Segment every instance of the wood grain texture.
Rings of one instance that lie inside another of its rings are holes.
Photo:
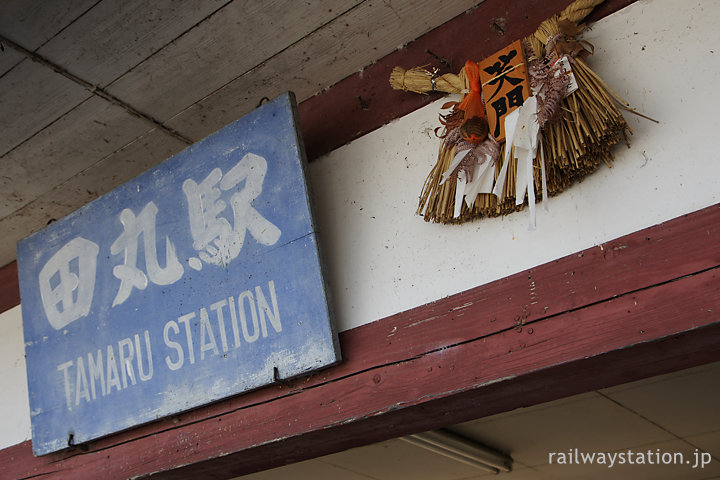
[[[37,134],[31,141],[24,143],[3,157],[4,167],[0,182],[0,187],[6,198],[0,207],[0,220],[50,191],[57,185],[65,182],[89,168],[101,159],[110,155],[148,131],[148,125],[119,107],[108,103],[97,97],[90,97]]]
[[[401,46],[476,5],[477,0],[454,0],[441,3],[429,0],[411,2],[393,0],[384,2],[366,1],[280,52],[240,75],[166,122],[191,138],[201,138],[237,117],[253,109],[263,97],[272,98],[286,90],[292,90],[300,102],[356,72],[363,79],[363,70],[379,58],[386,56]],[[354,121],[341,105],[328,106],[327,115],[353,126]],[[357,102],[358,92],[348,93],[347,101]],[[387,79],[383,79],[383,88],[387,88]],[[322,122],[327,123],[328,117]]]
[[[205,97],[228,82],[250,70],[305,37],[354,6],[359,0],[344,0],[337,2],[330,8],[320,3],[301,3],[275,0],[270,2],[233,2],[110,85],[108,91],[157,119],[165,120]],[[276,97],[260,91],[255,93],[251,110],[263,96]],[[199,141],[204,135],[191,137]],[[234,116],[233,120],[239,118],[243,114]],[[293,11],[294,15],[288,15],[287,11]]]
[[[166,0],[147,2],[140,0],[118,2],[100,2],[40,48],[37,53],[94,85],[104,87],[198,24],[225,4],[227,0],[178,1]]]
[[[16,66],[25,59],[25,56],[13,50],[7,49],[0,56],[0,77],[6,73]]]
[[[77,84],[32,61],[26,59],[0,78],[0,109],[8,114],[0,116],[0,130],[3,134],[0,138],[0,155],[3,155],[58,119],[91,96],[90,92]]]
[[[95,4],[99,0],[69,0],[61,2],[43,1],[5,0],[0,3],[0,33],[30,50],[34,51],[56,35]],[[0,55],[0,75],[4,74],[14,66],[23,56],[6,48]]]
[[[720,359],[720,227],[720,206],[716,205],[665,223],[463,293],[341,334],[344,363],[307,379],[270,387],[92,443],[88,450],[31,458],[29,442],[0,451],[0,475],[18,478],[42,474],[55,479],[72,472],[74,478],[92,478],[100,474],[120,477],[154,475],[158,478],[186,478],[196,475],[226,478],[388,438],[468,420],[522,406]],[[614,282],[615,287],[610,295],[604,288]]]
[[[28,2],[24,0],[4,0],[0,5],[0,31],[13,40],[22,44],[28,49],[35,50],[52,38],[94,5],[99,0],[67,0],[62,2],[44,1]]]
[[[88,166],[56,186],[46,185],[50,189],[38,198],[27,203],[12,214],[0,219],[0,228],[6,241],[0,244],[0,263],[12,261],[16,256],[15,243],[33,232],[45,227],[48,223],[63,217],[78,209],[78,205],[83,205],[106,193],[115,187],[128,181],[186,147],[185,144],[159,130],[151,130],[141,137],[132,140],[124,139],[129,143],[109,153],[97,163]],[[77,155],[78,160],[96,158],[86,153],[85,156]],[[103,130],[111,135],[118,133],[110,130]],[[7,288],[0,283],[0,292]],[[111,129],[112,123],[104,126]],[[10,290],[15,287],[7,285]]]

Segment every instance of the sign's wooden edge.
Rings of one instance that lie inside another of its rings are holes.
[[[308,165],[308,159],[303,136],[300,130],[300,117],[298,104],[294,92],[288,91],[287,93],[290,104],[293,120],[297,126],[295,132],[301,171],[305,179],[304,186],[304,191],[306,198],[306,202],[309,207],[310,213],[311,229],[313,233],[315,246],[320,269],[321,276],[323,280],[323,290],[325,297],[325,303],[327,310],[327,317],[329,318],[334,352],[339,364],[342,360],[342,356],[338,334],[337,326],[331,294],[331,290],[328,283],[327,265],[318,230],[317,221],[318,216],[314,198]]]

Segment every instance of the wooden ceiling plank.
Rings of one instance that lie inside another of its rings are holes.
[[[186,147],[184,143],[159,130],[153,129],[109,156],[71,177],[12,214],[0,220],[0,229],[3,233],[4,240],[0,245],[0,265],[11,262],[16,256],[15,245],[17,241],[46,226],[50,220],[62,218],[103,194],[128,181]]]
[[[0,155],[4,155],[90,97],[91,93],[76,83],[35,62],[25,60],[16,67],[0,78],[0,110],[4,113],[0,118],[0,130],[4,133],[0,137]]]
[[[101,2],[39,49],[37,53],[90,83],[104,87],[192,28],[225,4],[229,0],[159,0],[151,2],[144,0],[128,0],[121,2]]]
[[[61,1],[39,0],[30,1],[24,0],[3,0],[0,4],[0,33],[5,36],[31,50],[35,50],[52,38],[92,7],[99,0],[65,0]]]
[[[0,177],[0,218],[6,217],[49,191],[56,185],[61,184],[148,131],[147,123],[129,114],[124,110],[97,97],[91,97],[6,155],[2,159],[5,166]],[[79,208],[83,204],[79,204],[74,207]]]
[[[259,65],[174,117],[166,123],[193,139],[201,138],[253,109],[263,97],[272,98],[285,91],[292,90],[300,102],[364,68],[410,41],[473,7],[478,2],[474,0],[453,0],[440,3],[428,0],[412,2],[394,0],[386,2],[366,2]],[[359,102],[357,96],[352,96],[352,101]]]
[[[345,0],[334,2],[331,8],[321,2],[294,2],[277,0],[265,2],[233,2],[129,72],[107,87],[107,91],[137,108],[162,121],[193,104],[218,88],[301,39],[361,0]]]
[[[3,48],[0,52],[0,78],[6,73],[23,61],[26,57],[20,53],[16,51],[6,47],[3,44]],[[2,44],[1,40],[0,44]]]

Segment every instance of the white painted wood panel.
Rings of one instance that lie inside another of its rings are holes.
[[[52,219],[57,219],[69,214],[113,188],[130,180],[146,170],[185,148],[183,143],[161,131],[154,129],[95,164],[45,193],[35,200],[4,218],[0,219],[0,231],[4,237],[0,245],[0,264],[4,265],[12,261],[16,256],[15,245],[17,241],[42,228]]]
[[[190,29],[223,5],[228,0],[157,0],[150,2],[143,0],[126,0],[121,2],[109,1],[100,2],[93,8],[37,51],[41,55],[94,85],[105,86]]]
[[[294,91],[299,101],[306,99],[365,67],[430,30],[480,3],[476,0],[451,0],[440,2],[429,0],[410,2],[402,0],[393,0],[382,2],[366,1],[356,8],[264,62],[173,118],[167,123],[191,138],[200,138],[252,110],[263,96],[272,98],[287,90]]]
[[[11,150],[91,96],[89,92],[77,84],[39,64],[25,59],[17,66],[0,78],[0,110],[3,114],[0,118],[0,155],[4,155]]]
[[[321,2],[297,2],[285,0],[261,2],[233,2],[201,24],[110,85],[108,91],[155,118],[163,121],[197,101],[310,33],[354,5],[358,0],[338,0],[329,7]],[[288,16],[288,11],[295,13]]]
[[[81,172],[130,142],[150,129],[146,122],[131,115],[121,108],[96,97],[91,97],[52,124],[6,155],[2,159],[4,166],[0,175],[0,219],[8,215]]]

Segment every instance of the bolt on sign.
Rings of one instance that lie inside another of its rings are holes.
[[[39,456],[339,362],[338,338],[332,324],[305,174],[305,156],[298,128],[294,96],[288,92],[56,223],[18,243],[18,258],[34,453]]]
[[[480,62],[480,80],[486,106],[489,130],[499,143],[505,140],[505,131],[504,120],[507,115],[522,105],[531,94],[523,45],[519,39],[511,44]]]

